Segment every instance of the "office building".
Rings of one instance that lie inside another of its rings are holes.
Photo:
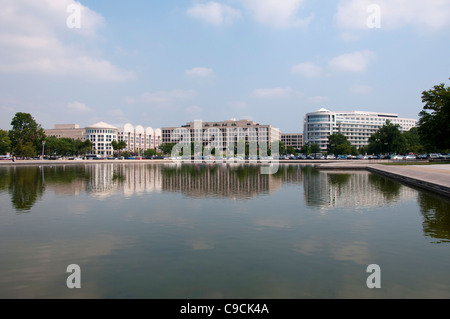
[[[269,125],[262,125],[253,121],[232,119],[219,122],[210,122],[196,121],[187,123],[179,127],[168,127],[162,128],[162,143],[188,143],[201,140],[204,147],[216,148],[220,151],[227,151],[231,145],[237,145],[238,141],[243,141],[247,143],[256,142],[260,145],[264,143],[270,149],[274,141],[280,141],[281,137],[280,130]]]
[[[92,154],[108,157],[114,155],[114,151],[111,144],[112,141],[117,141],[118,128],[104,122],[99,122],[85,128],[86,132],[86,139],[92,141],[93,147]]]
[[[303,145],[303,134],[299,133],[282,133],[281,136],[281,142],[283,142],[286,147],[291,146],[295,149],[301,149],[301,148]]]
[[[162,138],[161,133],[161,129],[154,129],[150,127],[145,128],[140,125],[134,126],[128,122],[122,127],[118,129],[118,141],[125,141],[127,145],[125,150],[131,152],[141,153],[149,149],[153,149],[158,148],[161,144]]]
[[[85,139],[85,131],[87,131],[83,128],[80,128],[78,124],[56,124],[53,129],[44,129],[44,131],[47,137],[65,138],[69,138],[75,140],[79,140],[84,141]]]
[[[333,112],[323,108],[316,112],[308,113],[304,116],[304,130],[303,134],[304,140],[304,144],[311,144],[316,143],[320,146],[322,151],[326,151],[328,144],[328,138],[331,134],[338,133],[342,133],[352,144],[358,148],[368,145],[370,136],[389,121],[394,124],[398,124],[401,131],[408,131],[417,125],[417,120],[413,119],[401,118],[396,114],[390,113],[382,113],[361,111]]]

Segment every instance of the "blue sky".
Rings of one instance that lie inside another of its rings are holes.
[[[450,0],[346,0],[324,1],[300,0],[239,0],[205,1],[195,0],[145,1],[89,0],[77,2],[72,0],[3,0],[0,16],[0,128],[9,129],[11,120],[16,112],[30,112],[44,128],[52,128],[54,124],[78,123],[82,127],[102,120],[114,125],[133,124],[153,127],[178,126],[193,120],[218,121],[234,118],[252,120],[280,128],[282,132],[302,132],[303,115],[324,107],[334,111],[361,110],[397,113],[402,117],[417,118],[422,108],[421,93],[440,83],[449,83],[450,72]],[[80,28],[69,28],[66,21],[76,12],[67,10],[70,5],[78,6]],[[370,28],[367,23],[380,21],[379,27]],[[367,10],[374,4],[379,11]]]

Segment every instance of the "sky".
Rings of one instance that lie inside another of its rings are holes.
[[[101,121],[117,126],[129,124],[155,128],[182,125],[193,120],[216,121],[234,119],[247,119],[274,126],[286,133],[302,133],[304,114],[324,108],[334,111],[367,111],[397,113],[401,117],[417,119],[423,106],[421,93],[441,83],[450,84],[450,0],[334,0],[324,1],[302,0],[224,0],[220,1],[184,0],[153,1],[83,0],[2,0],[0,10],[0,128],[8,130],[15,112],[29,112],[43,128],[53,128],[55,124],[79,124],[81,128]]]

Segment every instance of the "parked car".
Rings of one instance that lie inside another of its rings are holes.
[[[405,156],[405,159],[408,160],[414,160],[418,158],[414,155],[410,155],[412,154]]]
[[[435,153],[432,153],[428,154],[427,158],[430,159],[439,159],[441,156],[441,154]]]
[[[402,160],[406,158],[402,155],[395,155],[390,159],[397,160]]]
[[[324,159],[325,158],[323,154],[321,153],[315,153],[317,154],[312,154],[314,155],[314,159]]]

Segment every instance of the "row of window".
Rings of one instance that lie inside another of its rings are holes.
[[[115,135],[88,135],[87,138],[92,142],[104,142],[102,141],[110,142],[117,139]]]
[[[115,130],[109,129],[87,129],[86,132],[86,134],[97,134],[101,133],[108,134],[115,134],[116,132]]]

